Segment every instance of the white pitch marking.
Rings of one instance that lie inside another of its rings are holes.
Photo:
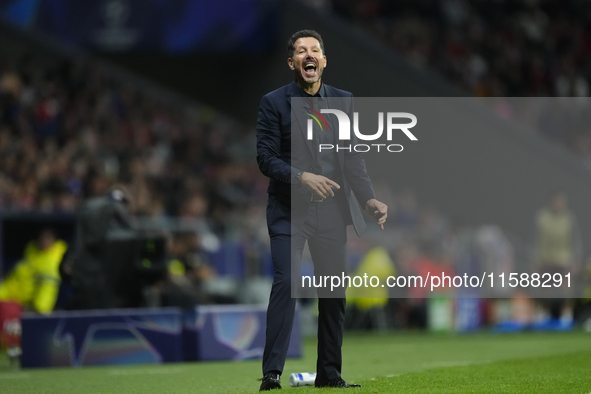
[[[121,376],[130,375],[157,374],[171,374],[184,372],[187,370],[183,368],[163,368],[161,369],[149,369],[127,370],[123,369],[119,370],[109,370],[109,375],[119,375]]]

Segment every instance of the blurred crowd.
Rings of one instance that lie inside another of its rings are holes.
[[[374,0],[331,0],[316,3],[370,32],[418,68],[429,68],[438,72],[464,90],[475,96],[490,97],[518,97],[545,96],[566,97],[570,96],[585,97],[590,95],[591,61],[591,34],[588,27],[591,22],[591,2],[580,0],[424,0],[402,1]],[[589,162],[591,133],[588,127],[582,131],[561,126],[561,131],[548,132],[547,127],[541,133],[585,158]]]
[[[564,192],[556,191],[549,196],[546,204],[540,208],[531,222],[532,233],[530,239],[518,239],[494,224],[469,225],[455,220],[429,204],[421,204],[412,189],[406,188],[395,190],[378,183],[376,191],[389,207],[388,227],[382,232],[372,225],[364,238],[349,237],[349,274],[379,277],[381,283],[386,283],[389,276],[420,277],[426,282],[430,276],[481,276],[486,273],[486,280],[482,286],[465,287],[443,283],[432,292],[428,288],[417,286],[383,288],[353,287],[348,292],[348,306],[352,309],[348,322],[349,328],[364,328],[383,329],[395,327],[435,328],[438,313],[453,315],[453,307],[441,300],[448,298],[481,298],[480,305],[467,314],[473,322],[460,322],[456,319],[456,324],[492,325],[504,321],[520,322],[522,328],[529,324],[546,324],[546,329],[554,329],[590,318],[591,306],[587,299],[573,300],[573,294],[591,294],[591,258],[585,259],[577,216],[568,206],[568,197]],[[501,274],[508,277],[511,272],[544,275],[550,278],[570,272],[573,280],[567,291],[561,284],[557,289],[539,291],[534,287],[520,290],[507,285],[501,287],[497,281]],[[452,328],[454,318],[450,318],[442,327]],[[455,313],[458,320],[460,303],[458,299]],[[528,297],[547,297],[535,302]],[[489,278],[495,278],[495,285],[489,285]],[[506,303],[507,299],[513,299],[511,306]]]
[[[267,179],[260,174],[255,162],[255,131],[206,106],[148,87],[105,68],[82,60],[49,61],[30,56],[0,58],[0,210],[74,213],[83,200],[105,194],[115,184],[124,184],[130,193],[130,210],[145,227],[174,227],[168,240],[169,280],[160,284],[161,306],[225,301],[224,295],[207,293],[204,284],[215,276],[204,252],[220,247],[211,239],[239,241],[244,254],[245,276],[271,275],[265,213]],[[373,31],[418,67],[433,67],[477,96],[588,96],[588,67],[586,61],[591,44],[584,27],[591,8],[577,1],[511,2],[507,1],[425,0],[394,2],[380,0],[323,2],[353,22]],[[432,206],[421,206],[411,189],[390,190],[387,186],[377,185],[379,196],[390,208],[389,224],[383,233],[374,228],[365,238],[350,237],[351,273],[362,265],[376,245],[390,245],[386,252],[372,255],[389,260],[392,267],[384,272],[411,275],[427,272],[510,272],[518,262],[529,264],[536,258],[496,226],[468,227],[452,221]],[[396,307],[398,321],[389,325],[425,326],[425,302],[414,304],[427,294],[394,294],[411,298]],[[563,136],[559,122],[544,122],[543,133],[574,149],[587,134],[583,128],[573,141]],[[524,272],[532,267],[519,267]]]
[[[0,58],[0,199],[0,210],[35,210],[45,212],[74,212],[82,199],[103,194],[115,183],[124,183],[131,192],[132,210],[136,215],[157,218],[169,215],[206,221],[211,231],[221,236],[236,230],[232,226],[242,220],[228,220],[242,212],[248,212],[264,202],[266,182],[254,164],[254,129],[244,127],[210,108],[152,90],[140,88],[129,80],[85,61],[44,62],[32,56],[24,56],[18,59]]]
[[[431,67],[478,96],[588,96],[590,71],[588,59],[591,54],[591,35],[586,27],[591,20],[591,3],[578,0],[531,0],[525,1],[485,0],[425,0],[394,2],[382,0],[365,0],[361,1],[333,0],[332,5],[335,12],[375,33],[397,52],[402,53],[413,65]]]

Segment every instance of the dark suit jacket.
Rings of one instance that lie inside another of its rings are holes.
[[[257,123],[257,162],[262,173],[271,179],[268,186],[269,202],[267,209],[267,222],[271,233],[292,234],[302,226],[312,196],[305,186],[292,190],[292,182],[299,171],[319,173],[314,158],[314,148],[312,142],[306,139],[306,123],[298,119],[292,131],[291,108],[291,98],[305,95],[295,81],[267,94],[261,100]],[[360,203],[364,206],[367,201],[375,197],[371,181],[367,174],[365,163],[360,153],[341,150],[337,154],[341,181],[340,185],[345,196],[348,209],[345,220],[348,224],[353,224],[358,236],[367,228]],[[324,84],[324,91],[329,109],[331,97],[352,97],[352,93]],[[350,142],[352,146],[356,142],[353,138]]]

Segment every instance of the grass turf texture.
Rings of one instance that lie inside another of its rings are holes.
[[[569,393],[585,394],[591,393],[591,334],[573,332],[569,333],[539,334],[533,333],[496,335],[488,334],[460,335],[399,334],[348,334],[345,339],[343,376],[348,381],[362,384],[363,388],[347,390],[357,393]],[[256,380],[261,374],[259,361],[237,362],[217,362],[132,366],[119,366],[23,370],[11,371],[5,358],[0,363],[0,394],[20,393],[91,394],[95,393],[118,394],[138,393],[211,394],[253,393],[258,391],[259,384]],[[298,360],[288,360],[282,380],[284,388],[295,394],[334,392],[338,389],[316,389],[311,387],[289,388],[289,373],[315,371],[315,340],[306,340],[304,350],[305,357]]]

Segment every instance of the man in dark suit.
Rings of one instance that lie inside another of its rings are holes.
[[[281,388],[280,379],[284,365],[293,323],[296,301],[292,294],[292,289],[300,275],[300,266],[304,244],[308,243],[314,265],[315,275],[339,275],[345,271],[346,226],[352,223],[359,236],[366,226],[361,210],[362,206],[375,218],[382,229],[387,217],[387,206],[377,200],[362,157],[358,152],[344,150],[318,153],[306,137],[304,120],[295,119],[292,127],[291,108],[292,98],[306,100],[319,107],[329,108],[339,98],[351,98],[353,94],[322,83],[321,78],[327,63],[321,36],[313,30],[303,30],[295,33],[288,41],[288,64],[294,75],[295,81],[264,96],[261,101],[257,124],[257,162],[262,173],[270,178],[268,190],[267,221],[271,243],[271,251],[274,269],[274,280],[267,313],[266,343],[263,358],[263,376],[260,391]],[[318,349],[316,387],[359,387],[341,379],[341,352],[345,306],[345,288],[341,286],[335,291],[319,288]],[[323,133],[319,142],[336,144],[336,136],[331,133]]]

